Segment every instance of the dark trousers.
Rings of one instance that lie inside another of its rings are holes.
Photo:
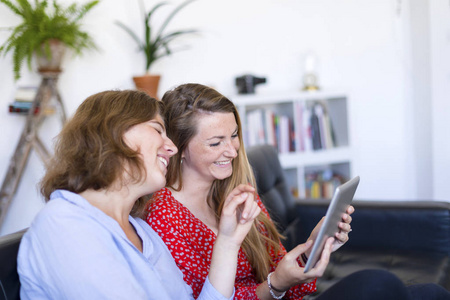
[[[405,286],[401,280],[392,273],[382,270],[364,270],[351,274],[329,288],[320,295],[316,300],[381,300],[445,300],[450,300],[450,292],[436,284],[421,284]]]

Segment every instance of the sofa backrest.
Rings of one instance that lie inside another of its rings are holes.
[[[279,161],[277,150],[272,145],[256,145],[248,148],[246,152],[248,157],[249,162],[253,169],[257,185],[258,191],[262,201],[268,210],[272,218],[279,227],[280,232],[284,232],[287,227],[295,218],[292,209],[294,206],[294,201],[285,178],[284,173]]]
[[[352,226],[353,230],[350,235],[350,239],[345,248],[363,249],[412,251],[450,255],[450,203],[439,201],[376,201],[356,200],[352,203],[356,210],[353,216]],[[300,201],[296,209],[302,231],[303,238],[307,237],[318,221],[325,213],[330,200],[316,199]]]
[[[20,284],[19,277],[17,271],[17,256],[20,243],[22,237],[26,230],[26,229],[14,233],[0,237],[0,300],[13,300],[20,299]]]
[[[351,237],[345,248],[373,249],[375,244],[377,249],[404,250],[450,255],[450,202],[425,200],[421,201],[377,201],[355,200],[353,204],[357,210],[353,216]],[[324,199],[310,199],[304,200],[294,199],[290,192],[275,147],[268,145],[260,145],[247,148],[247,156],[255,174],[259,193],[272,218],[279,226],[280,231],[286,235],[288,239],[283,243],[288,250],[307,239],[312,230],[325,214],[330,200]]]

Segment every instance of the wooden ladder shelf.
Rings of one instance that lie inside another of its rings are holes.
[[[9,166],[0,191],[0,228],[6,216],[9,207],[13,199],[21,180],[24,170],[26,166],[32,149],[36,151],[41,160],[46,164],[50,157],[50,153],[42,142],[38,135],[38,130],[40,126],[49,114],[49,111],[52,110],[51,101],[53,97],[56,100],[54,109],[59,112],[62,125],[66,120],[65,111],[61,97],[57,89],[57,82],[60,72],[41,72],[42,79],[35,98],[29,111],[26,118],[26,123],[13,155],[10,160]]]

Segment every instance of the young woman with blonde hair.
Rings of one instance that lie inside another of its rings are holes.
[[[240,184],[248,184],[255,187],[254,175],[248,162],[242,139],[242,129],[237,109],[231,101],[213,89],[199,84],[185,84],[165,93],[162,99],[166,107],[165,116],[168,127],[168,135],[178,147],[179,151],[174,157],[174,161],[169,168],[166,188],[155,194],[146,220],[164,240],[175,259],[179,268],[183,271],[185,281],[194,289],[194,297],[201,290],[211,259],[208,250],[214,244],[224,200],[234,187]],[[302,262],[297,258],[303,253],[309,254],[311,242],[300,245],[287,255],[280,241],[280,235],[256,192],[253,197],[262,210],[243,242],[239,254],[239,261],[236,280],[236,298],[245,299],[272,299],[272,293],[279,295],[286,293],[285,298],[290,299],[299,298],[315,291],[315,278],[322,275],[327,263],[329,253],[338,248],[348,240],[351,218],[352,206],[340,224],[341,231],[335,238],[328,241],[322,260],[307,275],[300,271]],[[269,288],[268,279],[271,279],[273,289]],[[192,227],[197,234],[191,234]],[[312,240],[317,230],[311,235]]]

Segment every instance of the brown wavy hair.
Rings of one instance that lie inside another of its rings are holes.
[[[56,140],[54,156],[47,165],[46,173],[40,184],[42,194],[48,202],[51,193],[57,189],[64,189],[76,193],[80,193],[88,189],[100,190],[110,188],[112,184],[118,181],[124,185],[123,172],[128,172],[131,181],[138,182],[146,176],[145,169],[138,152],[127,146],[123,138],[125,132],[133,126],[153,119],[163,113],[163,104],[141,91],[125,90],[123,91],[106,91],[95,94],[89,97],[79,106],[74,115],[65,125]],[[131,213],[134,216],[139,214],[144,208],[148,196],[139,199],[135,204]]]
[[[241,122],[235,105],[227,98],[212,88],[198,84],[190,83],[181,85],[172,90],[165,93],[162,99],[165,106],[164,114],[167,127],[167,135],[178,148],[178,153],[173,157],[167,173],[167,186],[177,191],[182,189],[183,182],[181,164],[182,153],[187,148],[188,144],[197,133],[197,123],[198,115],[207,112],[233,113],[237,122],[240,145],[237,156],[232,162],[233,173],[230,177],[223,180],[214,180],[208,195],[208,204],[215,212],[217,221],[220,221],[221,212],[227,195],[239,184],[250,184],[256,188],[254,176],[245,151],[243,143]],[[273,223],[264,213],[260,213],[242,244],[242,248],[248,259],[258,280],[263,283],[273,263],[270,253],[271,248],[276,253],[281,250],[279,245],[281,236]],[[268,237],[257,229],[262,226],[267,230]]]

